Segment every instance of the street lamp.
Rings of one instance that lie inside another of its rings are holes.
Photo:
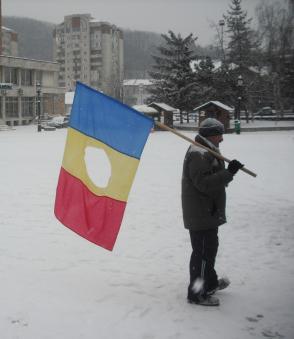
[[[225,59],[224,46],[224,30],[225,22],[222,18],[222,20],[219,20],[219,25],[221,30],[220,37],[221,50],[222,56],[222,63],[225,63]]]
[[[235,132],[238,134],[240,134],[241,128],[240,120],[241,106],[242,94],[242,90],[244,83],[244,81],[242,75],[239,75],[237,79],[237,106],[235,110]]]
[[[41,86],[40,82],[37,82],[36,85],[37,101],[37,131],[40,132],[41,132]]]
[[[238,96],[238,112],[237,119],[240,120],[241,106],[242,94],[242,90],[244,83],[244,81],[242,75],[239,75],[237,80]]]

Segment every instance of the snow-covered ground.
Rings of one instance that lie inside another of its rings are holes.
[[[218,293],[221,303],[219,308],[208,308],[187,304],[186,299],[190,246],[188,232],[183,228],[180,199],[181,168],[187,142],[168,132],[153,132],[148,139],[129,199],[122,227],[113,252],[106,251],[79,237],[58,222],[53,214],[55,192],[67,130],[37,133],[36,126],[25,126],[9,132],[0,132],[1,155],[0,160],[0,223],[1,227],[0,256],[1,287],[0,292],[0,335],[1,339],[162,339],[199,339],[294,338],[294,190],[293,167],[294,132],[260,132],[225,135],[221,150],[227,158],[237,158],[259,175],[255,178],[239,172],[228,188],[227,214],[229,222],[220,228],[220,244],[217,266],[219,274],[229,276],[232,284],[227,290]],[[193,137],[194,133],[186,132],[187,136]]]

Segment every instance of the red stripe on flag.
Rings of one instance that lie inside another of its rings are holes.
[[[119,201],[108,197],[98,196],[94,194],[78,179],[70,174],[61,167],[56,195],[54,215],[67,227],[86,239],[106,249],[111,250],[113,249],[120,227],[126,205],[126,202]]]

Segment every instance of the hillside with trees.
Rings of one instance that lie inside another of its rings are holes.
[[[36,20],[27,18],[15,17],[3,17],[3,26],[15,30],[18,34],[19,56],[29,58],[35,59],[53,61],[53,49],[52,36],[55,25],[51,23]]]
[[[40,21],[34,19],[18,17],[3,17],[3,24],[4,26],[14,30],[18,33],[19,43],[19,56],[28,58],[52,61],[53,59],[53,47],[52,36],[55,25],[52,23]],[[124,36],[124,48],[125,78],[147,78],[153,62],[152,57],[158,46],[162,44],[164,40],[160,34],[151,32],[128,30],[123,30]],[[213,49],[197,46],[197,55],[211,55]]]

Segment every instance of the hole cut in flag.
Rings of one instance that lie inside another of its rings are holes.
[[[66,144],[56,192],[54,214],[61,223],[84,238],[108,250],[112,250],[114,246],[122,221],[128,197],[146,141],[153,126],[152,119],[112,98],[77,81],[75,94],[68,128]],[[97,175],[91,163],[91,169],[88,162],[96,150],[105,155],[104,161],[99,162],[98,156],[93,163],[97,163]],[[107,173],[109,170],[109,178],[104,186],[94,178],[99,178],[99,173]]]
[[[96,186],[104,188],[108,186],[111,175],[111,164],[105,151],[101,148],[87,147],[85,150],[85,161],[86,165],[87,173],[91,180]]]

